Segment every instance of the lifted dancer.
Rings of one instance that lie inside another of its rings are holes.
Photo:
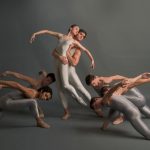
[[[90,52],[77,41],[74,38],[75,34],[76,36],[79,30],[79,26],[78,26],[74,24],[70,26],[68,34],[63,34],[56,32],[45,30],[44,30],[34,33],[32,37],[31,38],[31,42],[33,42],[33,41],[37,35],[44,34],[48,34],[53,36],[57,38],[58,40],[58,44],[55,50],[57,53],[63,57],[66,57],[67,54],[66,53],[70,45],[74,45],[77,47],[78,47],[84,51],[89,57],[91,61],[91,65],[93,69],[95,65],[94,60]],[[87,105],[84,101],[77,93],[75,89],[69,82],[68,65],[69,64],[65,64],[65,65],[56,58],[55,57],[56,69],[56,79],[58,80],[57,85],[58,83],[58,89],[61,100],[64,106],[65,104],[64,95],[62,92],[61,88],[62,88],[68,91],[72,96],[76,98],[77,101],[81,104],[85,106]]]

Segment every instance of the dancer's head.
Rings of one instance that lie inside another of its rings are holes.
[[[52,89],[50,87],[46,86],[39,88],[38,91],[38,97],[36,97],[42,100],[48,100],[52,98],[53,92],[52,94]]]
[[[72,34],[74,36],[78,34],[79,30],[79,26],[76,24],[72,24],[69,28],[68,33]]]
[[[90,74],[86,76],[85,80],[86,84],[95,88],[99,88],[103,85],[103,81],[99,80],[99,78],[100,77]]]
[[[87,33],[84,29],[80,29],[78,33],[75,37],[76,40],[80,42],[81,41],[86,38],[87,34]]]
[[[93,97],[90,102],[90,108],[96,110],[100,108],[101,108],[102,104],[102,98],[100,97]]]
[[[56,81],[55,74],[53,73],[48,73],[47,76],[42,79],[42,86],[47,86]]]

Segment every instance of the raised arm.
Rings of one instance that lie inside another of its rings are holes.
[[[36,87],[37,83],[36,79],[34,79],[28,76],[24,75],[23,74],[11,71],[5,71],[5,72],[1,74],[4,76],[12,76],[27,82],[30,84],[34,87]]]
[[[103,100],[104,105],[105,104],[109,104],[111,101],[111,97],[113,94],[118,88],[123,86],[123,83],[121,82],[119,83],[113,87],[104,95]]]
[[[75,45],[85,52],[91,61],[91,67],[94,68],[95,68],[95,62],[93,57],[88,49],[87,49],[79,43],[80,42],[75,41]]]
[[[31,43],[36,39],[34,38],[38,35],[47,34],[55,37],[59,39],[60,38],[64,35],[63,34],[56,32],[48,30],[43,30],[33,33],[32,37],[31,35],[30,43]]]
[[[33,89],[29,88],[26,87],[14,81],[10,81],[0,80],[0,85],[1,85],[5,88],[10,88],[18,90],[22,92],[29,98],[35,98],[37,93],[37,91]]]

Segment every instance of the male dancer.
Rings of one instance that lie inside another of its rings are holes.
[[[46,101],[52,98],[52,90],[47,86],[41,88],[37,90],[30,88],[24,86],[16,82],[12,81],[10,81],[0,80],[0,88],[8,88],[15,89],[21,92],[15,92],[9,93],[1,97],[0,98],[0,109],[5,110],[5,109],[16,108],[16,107],[21,108],[28,107],[34,114],[37,124],[38,127],[47,128],[51,127],[42,119],[43,115],[42,117],[39,112],[38,107],[37,99],[45,100]]]
[[[93,68],[95,65],[94,60],[90,52],[77,41],[74,38],[74,36],[78,33],[79,29],[79,26],[75,25],[71,25],[69,29],[69,31],[67,35],[56,32],[45,30],[44,30],[34,33],[32,37],[31,38],[31,43],[35,38],[35,36],[46,33],[55,37],[58,39],[58,45],[55,50],[60,56],[65,57],[66,57],[66,53],[69,47],[69,46],[73,44],[74,46],[78,47],[87,53],[87,54],[91,61]],[[68,91],[72,96],[76,98],[77,101],[81,104],[85,106],[87,105],[83,100],[77,93],[74,87],[69,83],[68,64],[65,64],[65,65],[62,63],[57,59],[55,59],[56,63],[56,76],[58,83],[57,81],[58,87],[58,91],[63,104],[64,105],[66,105],[64,95],[61,89],[62,88]]]
[[[141,85],[145,83],[149,83],[150,81],[150,73],[145,73],[133,78],[129,78],[119,83],[112,88],[107,92],[103,98],[100,98],[100,97],[95,100],[92,100],[91,103],[91,108],[95,108],[103,106],[105,106],[109,107],[114,110],[112,113],[110,118],[103,123],[102,129],[106,129],[112,117],[116,112],[117,111],[122,112],[125,116],[126,118],[138,132],[144,136],[145,138],[150,140],[150,130],[142,120],[141,118],[141,114],[138,108],[131,102],[125,97],[122,94],[126,93],[129,89],[133,88],[133,87]]]
[[[126,79],[127,78],[119,75],[118,75],[107,77],[101,77],[100,75],[100,77],[92,75],[88,75],[86,78],[86,82],[89,86],[90,85],[98,92],[99,96],[104,96],[104,91],[108,90],[109,87],[110,89],[109,84],[110,84],[114,81],[120,80],[120,81],[124,79]],[[150,118],[150,109],[146,104],[146,100],[142,93],[136,88],[134,88],[136,87],[132,88],[127,92],[123,95],[125,97],[138,107],[142,114],[146,115],[145,116]],[[124,117],[121,113],[120,116],[117,117],[113,122],[113,124],[118,124],[123,122],[125,118]]]
[[[51,84],[56,81],[55,76],[55,74],[54,73],[50,73],[46,74],[48,73],[44,70],[42,71],[40,71],[39,74],[40,78],[34,78],[20,73],[11,71],[6,71],[0,74],[0,77],[7,76],[12,76],[16,78],[20,79],[29,83],[29,87],[30,87],[36,90],[45,86],[49,86]],[[38,105],[38,109],[42,117],[43,116],[44,118],[44,113],[41,107],[39,106]]]
[[[28,82],[32,88],[36,89],[36,90],[44,86],[47,86],[51,84],[56,81],[54,73],[48,73],[47,75],[46,71],[40,71],[39,73],[40,77],[39,79],[28,76],[17,72],[11,71],[6,71],[2,73],[1,72],[0,77],[7,76],[12,76],[22,80]]]

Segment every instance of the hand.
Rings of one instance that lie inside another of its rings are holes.
[[[128,79],[123,80],[121,83],[121,85],[124,89],[130,82],[130,80]]]
[[[6,71],[2,73],[1,72],[0,77],[4,77],[8,75],[7,74],[10,72],[8,71]]]
[[[74,49],[74,44],[71,44],[69,47],[69,52],[73,47]]]
[[[95,63],[93,59],[90,67],[93,69],[95,68]]]
[[[141,76],[142,79],[146,79],[150,78],[150,73],[146,72],[147,73],[143,73]]]
[[[64,56],[60,56],[60,60],[64,65],[68,64],[68,59]]]
[[[30,43],[32,43],[35,39],[36,33],[35,35],[35,33],[31,36]]]

